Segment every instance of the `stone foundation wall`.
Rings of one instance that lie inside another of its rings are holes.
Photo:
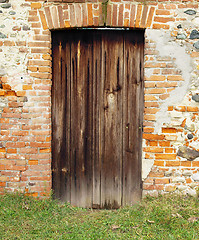
[[[37,1],[25,0],[0,0],[0,132],[0,192],[20,190],[35,196],[41,196],[50,192],[51,186],[51,68],[51,30],[62,29],[68,29],[74,27],[110,27],[145,28],[145,105],[143,143],[143,165],[142,169],[144,194],[156,194],[160,192],[182,192],[195,195],[199,184],[199,149],[198,140],[199,118],[198,114],[199,100],[199,18],[198,1],[156,1],[136,1],[80,2],[70,2],[66,0]]]

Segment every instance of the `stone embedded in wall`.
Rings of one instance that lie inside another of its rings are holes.
[[[173,184],[174,182],[177,183],[182,183],[186,182],[185,177],[177,177],[173,179],[172,180]]]
[[[195,131],[195,127],[194,124],[192,124],[189,126],[185,124],[185,125],[184,129],[187,130],[191,131],[189,132],[194,132]]]
[[[6,74],[4,69],[2,68],[0,68],[0,76],[2,76]]]
[[[197,174],[193,174],[192,179],[195,181],[199,181],[199,173],[195,173]]]
[[[197,41],[197,42],[192,45],[197,49],[199,49],[199,41]]]
[[[181,185],[177,186],[177,188],[179,191],[183,191],[187,189],[188,188],[184,185]]]
[[[6,38],[8,37],[4,34],[0,32],[0,38]]]
[[[11,15],[15,15],[17,13],[14,11],[10,11],[9,14]]]
[[[192,30],[191,34],[190,35],[190,39],[199,39],[199,32],[196,30]]]
[[[6,0],[0,0],[0,3],[6,3],[8,1]]]
[[[176,38],[179,39],[183,40],[186,39],[186,35],[183,33],[179,34],[177,34]]]
[[[191,176],[192,175],[191,171],[187,170],[185,170],[182,175],[185,176]]]
[[[23,102],[28,102],[28,99],[25,95],[24,97],[20,97],[20,101]]]
[[[193,135],[192,134],[188,134],[187,137],[188,139],[192,139],[193,137]]]
[[[164,177],[168,177],[172,176],[172,170],[168,170],[170,171],[166,171],[164,175],[166,176]]]
[[[196,101],[194,102],[199,102],[199,94],[196,94],[192,96],[192,100]]]
[[[199,151],[194,150],[189,148],[185,146],[180,146],[177,153],[178,156],[185,158],[190,161],[192,161],[196,158],[199,157]]]
[[[191,196],[195,197],[197,194],[195,190],[191,189],[187,189],[186,192],[189,196]]]
[[[28,25],[24,25],[23,28],[24,31],[26,31],[30,30],[30,27]]]
[[[4,8],[10,8],[11,6],[11,4],[9,3],[4,3],[6,4],[2,4],[1,7]]]
[[[189,9],[183,12],[189,15],[195,15],[196,13],[196,11],[191,9]]]

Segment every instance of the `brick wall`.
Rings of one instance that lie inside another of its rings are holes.
[[[1,82],[0,97],[0,126],[1,130],[0,139],[0,192],[20,190],[35,196],[41,196],[50,192],[51,184],[51,59],[51,30],[75,27],[98,27],[108,26],[115,27],[146,28],[145,59],[145,102],[143,148],[143,194],[156,194],[163,191],[183,192],[194,195],[199,185],[198,130],[198,117],[199,51],[199,33],[197,33],[199,22],[198,1],[165,1],[161,0],[147,1],[110,1],[106,4],[98,1],[87,2],[81,1],[77,2],[62,0],[47,1],[15,0],[6,1],[2,0],[0,4],[0,78]]]

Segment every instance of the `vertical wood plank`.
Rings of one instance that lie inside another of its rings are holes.
[[[121,189],[122,187],[121,182],[122,160],[122,92],[123,70],[123,37],[115,32],[104,32],[103,35],[103,50],[102,48],[103,54],[102,62],[103,68],[103,82],[104,80],[103,99],[104,107],[100,110],[104,112],[103,119],[104,128],[103,137],[104,148],[103,149],[104,155],[102,159],[101,195],[101,205],[107,208],[118,208],[121,204]]]
[[[63,158],[62,167],[62,174],[63,176],[61,180],[62,187],[61,192],[61,198],[62,200],[67,202],[71,202],[71,169],[70,148],[70,144],[71,128],[70,124],[71,112],[70,105],[71,107],[71,101],[70,99],[71,93],[70,85],[71,81],[70,72],[71,72],[70,67],[70,37],[69,35],[66,39],[63,32],[62,34],[62,40],[63,44],[62,59],[63,59],[62,66],[63,69],[62,74],[62,81],[64,81],[65,87],[65,97],[62,99],[65,101],[65,105],[64,110],[65,111],[63,124],[64,126],[64,134],[65,136],[63,145],[65,149]]]
[[[92,121],[92,45],[90,42],[91,40],[87,37],[85,32],[75,32],[73,36],[73,40],[71,43],[71,161],[73,172],[72,170],[71,193],[71,203],[77,206],[86,207],[90,207],[92,199],[92,147],[91,143],[92,137],[92,127],[91,129]]]
[[[133,204],[141,198],[141,145],[140,134],[139,134],[142,121],[141,115],[143,114],[143,107],[140,108],[140,104],[143,105],[143,100],[141,96],[143,89],[140,85],[141,83],[141,76],[140,69],[141,54],[140,50],[143,43],[139,41],[140,35],[144,34],[140,31],[134,31],[135,34],[128,34],[124,43],[124,84],[124,92],[125,90],[123,101],[123,113],[124,121],[123,126],[124,130],[123,141],[124,146],[123,151],[123,205],[129,204]]]
[[[55,38],[52,45],[53,56],[54,54],[53,63],[53,75],[52,96],[52,135],[53,139],[52,146],[52,158],[57,160],[52,162],[52,170],[53,184],[54,194],[56,198],[60,198],[60,171],[61,151],[61,142],[62,134],[60,137],[60,123],[59,118],[62,114],[59,110],[60,106],[61,108],[61,103],[60,99],[57,99],[57,94],[61,94],[60,91],[59,85],[61,85],[61,79],[60,62],[61,59],[60,42],[58,37],[55,41]]]
[[[101,95],[101,88],[102,84],[101,77],[101,66],[102,50],[101,43],[102,45],[101,38],[101,33],[98,31],[93,34],[93,127],[92,125],[93,131],[93,200],[92,207],[95,208],[100,208],[101,198],[101,167],[100,146],[100,118],[101,100],[102,102]]]

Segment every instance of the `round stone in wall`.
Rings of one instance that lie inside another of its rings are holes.
[[[195,15],[196,13],[196,11],[191,9],[189,9],[183,12],[189,15]]]
[[[190,39],[199,39],[199,32],[196,30],[192,30],[191,34],[190,35]]]
[[[1,7],[4,8],[10,8],[11,6],[11,4],[9,3],[4,3],[6,4],[2,4]]]
[[[199,94],[196,94],[192,96],[192,100],[196,101],[194,102],[199,102]]]
[[[197,41],[197,42],[192,45],[197,49],[199,49],[199,41]]]
[[[186,39],[186,35],[183,33],[181,34],[177,34],[176,38],[179,39],[183,40]]]
[[[0,0],[0,3],[6,3],[8,1],[6,0]]]
[[[23,28],[24,31],[26,31],[30,30],[30,27],[28,25],[24,25]]]
[[[15,15],[17,13],[14,11],[10,11],[9,14],[11,15]]]
[[[197,174],[193,174],[192,177],[194,181],[199,181],[199,173],[195,173]]]
[[[193,137],[193,135],[192,134],[188,134],[187,137],[188,139],[192,139]]]
[[[6,38],[8,37],[4,34],[0,32],[0,38]]]

